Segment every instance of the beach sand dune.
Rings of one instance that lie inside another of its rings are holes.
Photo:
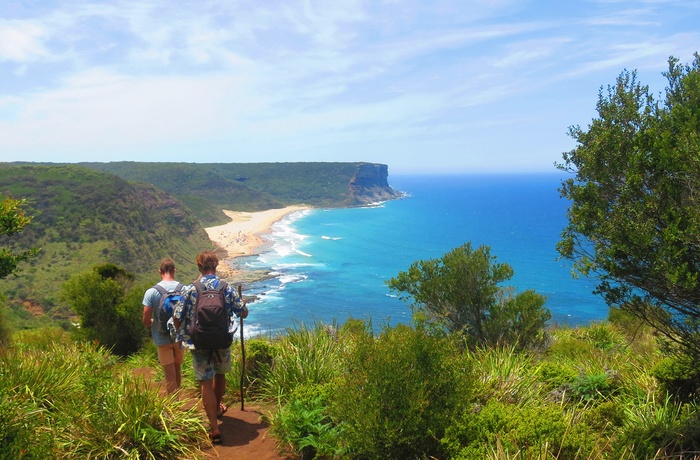
[[[302,206],[290,206],[284,208],[255,212],[240,212],[224,210],[223,212],[232,220],[222,225],[211,227],[205,229],[210,239],[217,247],[221,260],[217,271],[219,276],[223,278],[241,277],[243,271],[233,269],[230,264],[235,258],[257,254],[265,242],[261,236],[270,232],[270,227],[276,222],[293,212],[309,208]]]

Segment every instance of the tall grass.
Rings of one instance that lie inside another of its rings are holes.
[[[354,320],[340,328],[323,324],[299,325],[280,337],[250,340],[247,368],[251,395],[276,406],[268,418],[273,432],[296,458],[345,459],[435,458],[466,460],[574,460],[690,458],[700,449],[700,419],[697,402],[685,403],[667,394],[652,373],[662,357],[649,335],[631,337],[612,324],[602,323],[588,327],[552,329],[552,345],[545,351],[523,352],[508,348],[485,348],[470,353],[457,338],[418,326],[385,326],[377,335],[370,324]],[[148,382],[134,376],[133,369],[148,367],[161,376],[154,350],[147,348],[123,362],[92,343],[75,344],[61,329],[17,334],[12,346],[0,353],[0,458],[134,458],[199,458],[207,432],[198,407],[187,408],[179,398],[163,396]],[[227,398],[238,395],[240,359],[234,359]],[[196,389],[187,352],[182,374],[185,390]]]
[[[337,330],[334,326],[329,326],[319,322],[312,326],[302,325],[298,327],[287,329],[286,333],[276,341],[276,352],[272,364],[264,371],[260,388],[260,396],[265,399],[286,403],[296,388],[300,387],[327,384],[335,379],[341,371],[341,343],[338,339]]]
[[[186,409],[184,400],[160,395],[157,387],[134,375],[130,369],[107,351],[91,343],[72,343],[59,333],[51,332],[56,340],[50,344],[39,335],[21,335],[13,342],[17,345],[0,352],[0,424],[4,438],[0,444],[0,458],[41,458],[162,459],[197,458],[208,435],[201,416],[194,408]]]

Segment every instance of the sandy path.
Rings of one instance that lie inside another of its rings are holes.
[[[226,254],[222,259],[217,271],[220,277],[228,278],[240,275],[241,271],[231,269],[228,262],[237,257],[246,256],[256,254],[258,250],[265,242],[261,236],[270,232],[270,227],[276,222],[293,212],[309,208],[302,206],[290,206],[284,208],[255,212],[237,212],[224,210],[225,215],[232,219],[229,223],[205,229],[211,241]]]

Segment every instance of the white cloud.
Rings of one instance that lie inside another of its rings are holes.
[[[380,1],[358,0],[321,1],[317,0],[203,0],[199,1],[121,0],[107,3],[88,0],[78,0],[32,11],[30,4],[23,19],[0,19],[0,134],[3,160],[7,153],[24,160],[47,151],[62,152],[68,159],[99,152],[102,159],[146,159],[167,154],[185,162],[194,151],[220,154],[235,149],[239,159],[286,161],[317,159],[394,159],[392,152],[419,154],[427,148],[432,162],[452,170],[465,147],[490,153],[484,158],[468,155],[471,169],[475,160],[497,165],[514,156],[509,148],[535,156],[529,164],[551,164],[560,154],[558,135],[570,124],[581,122],[595,107],[595,96],[600,85],[610,84],[623,68],[643,68],[660,74],[671,53],[687,60],[700,38],[696,25],[698,7],[687,3],[575,2],[548,5],[520,0],[424,0]],[[498,133],[521,133],[520,142]],[[0,3],[0,18],[9,9]],[[584,94],[593,94],[587,106]]]
[[[41,25],[31,21],[5,20],[0,19],[0,61],[11,61],[23,63],[44,59],[48,57],[48,53],[44,45],[44,40],[47,35],[46,31]]]

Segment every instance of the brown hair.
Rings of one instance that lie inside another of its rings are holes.
[[[159,270],[162,273],[168,273],[172,275],[174,275],[175,271],[175,264],[173,260],[169,258],[166,258],[161,261],[160,265]]]
[[[196,263],[200,272],[202,274],[215,272],[218,265],[218,258],[214,252],[210,251],[205,251],[197,255],[196,259]]]

